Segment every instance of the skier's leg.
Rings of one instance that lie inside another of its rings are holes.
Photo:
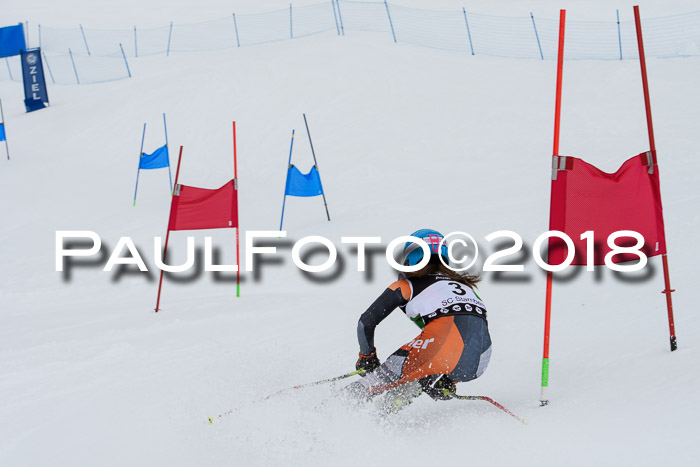
[[[429,323],[420,335],[396,351],[376,370],[348,387],[348,392],[358,397],[367,399],[404,384],[419,380],[429,375],[449,373],[455,367],[459,360],[463,346],[462,338],[452,322],[452,317],[445,317]]]
[[[491,354],[491,340],[486,321],[479,317],[468,315],[455,316],[454,324],[462,338],[464,345],[460,355],[459,361],[448,375],[453,380],[457,382],[463,382],[470,381],[482,375],[489,363]]]
[[[390,356],[373,372],[346,387],[346,392],[355,399],[361,399],[368,400],[392,388],[397,386],[397,382],[401,379],[402,371],[405,362],[410,353],[404,346],[396,351]]]
[[[430,323],[418,337],[396,351],[374,372],[354,383],[347,388],[356,398],[367,399],[412,382],[420,382],[418,387],[435,399],[450,399],[456,391],[456,383],[473,380],[482,374],[488,365],[491,353],[491,342],[486,321],[479,317],[466,314],[441,318]],[[413,386],[408,386],[404,390],[416,395],[414,390],[408,391]],[[404,395],[398,390],[398,399]]]

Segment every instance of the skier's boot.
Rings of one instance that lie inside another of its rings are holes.
[[[387,414],[393,414],[398,412],[412,403],[414,399],[418,397],[422,392],[421,386],[419,382],[415,381],[401,385],[386,392],[379,402],[379,407],[381,411]]]
[[[423,391],[435,400],[448,400],[453,398],[456,392],[456,382],[455,382],[445,375],[431,375],[431,376],[421,379],[420,384]]]

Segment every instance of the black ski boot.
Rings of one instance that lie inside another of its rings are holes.
[[[445,375],[432,375],[420,380],[421,387],[423,391],[435,400],[450,400],[455,396],[456,390],[456,383],[447,376]]]

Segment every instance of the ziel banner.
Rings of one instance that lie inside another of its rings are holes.
[[[21,58],[25,96],[25,103],[26,111],[30,112],[41,109],[47,106],[49,102],[43,68],[40,48],[36,48],[20,52]]]

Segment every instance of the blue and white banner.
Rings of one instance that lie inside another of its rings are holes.
[[[36,48],[20,52],[21,58],[23,77],[25,96],[25,103],[26,111],[29,112],[44,108],[49,104],[40,49]]]

